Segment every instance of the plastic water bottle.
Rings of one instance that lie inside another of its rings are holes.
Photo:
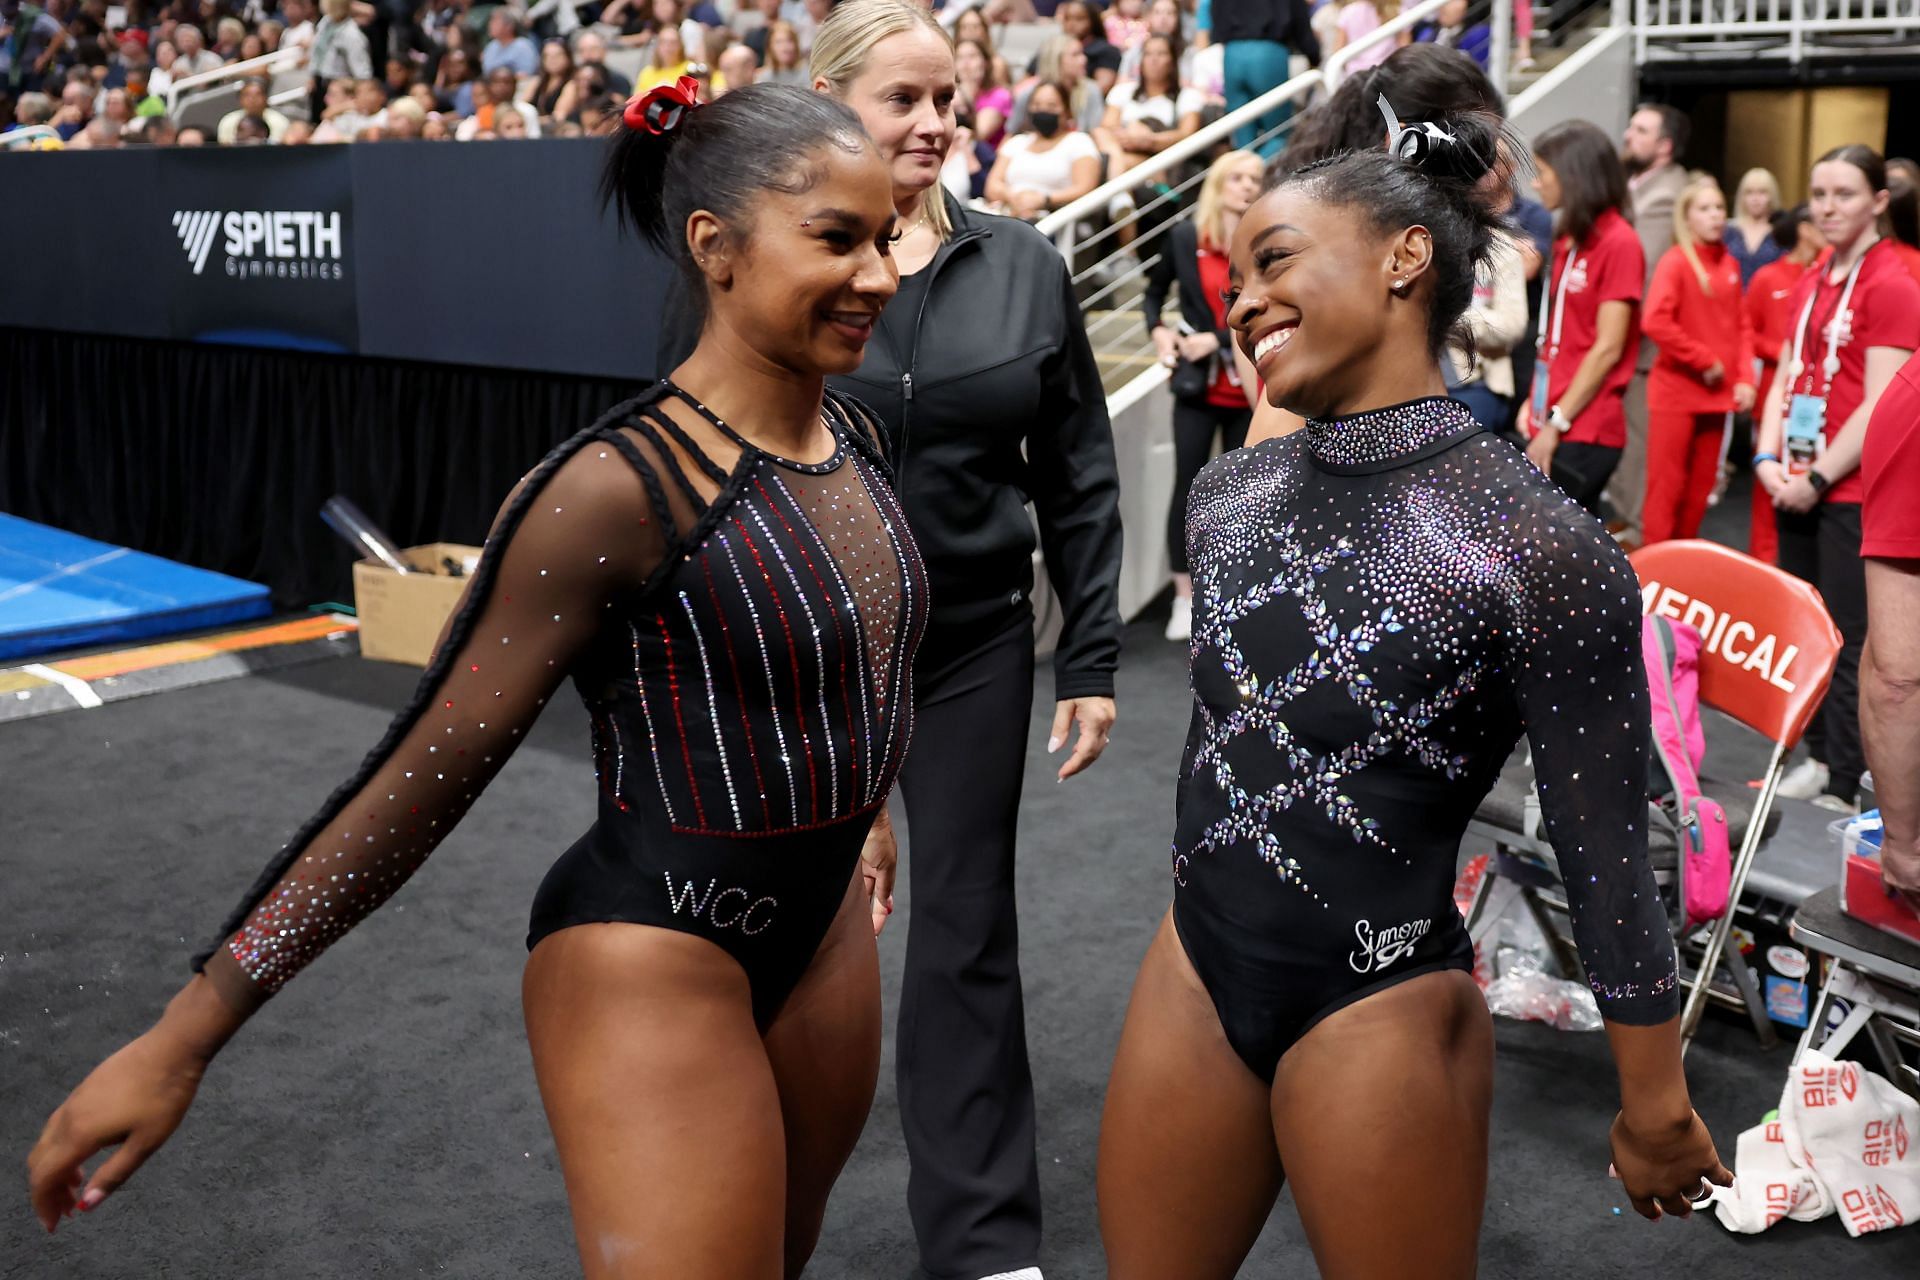
[[[360,555],[370,555],[398,573],[406,574],[417,572],[405,559],[399,547],[372,523],[355,504],[343,496],[335,495],[324,503],[320,512],[322,520]]]

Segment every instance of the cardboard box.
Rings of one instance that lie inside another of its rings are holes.
[[[439,543],[404,549],[405,559],[422,572],[401,575],[376,559],[355,563],[353,571],[360,649],[363,657],[425,667],[447,620],[461,602],[482,549],[461,544]],[[450,576],[444,564],[448,558],[463,566],[464,576]]]

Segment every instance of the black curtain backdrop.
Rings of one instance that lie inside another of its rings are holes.
[[[331,599],[351,601],[350,551],[318,518],[319,505],[335,492],[349,496],[403,546],[441,540],[479,544],[512,485],[550,448],[638,389],[643,383],[246,348],[0,329],[0,510],[92,537],[268,585],[283,608]]]

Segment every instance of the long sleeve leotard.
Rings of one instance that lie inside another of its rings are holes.
[[[797,463],[760,451],[678,389],[663,383],[553,451],[509,499],[458,611],[412,699],[368,758],[270,864],[214,942],[194,960],[230,1003],[248,1012],[392,894],[420,867],[501,767],[561,680],[571,675],[591,714],[600,793],[598,821],[550,870],[535,900],[529,944],[573,923],[624,921],[696,932],[715,940],[747,969],[757,1018],[769,1020],[807,965],[845,895],[867,830],[895,779],[912,725],[911,660],[926,614],[924,572],[886,479],[870,422],[853,402],[830,392],[824,415],[837,447],[824,463]]]
[[[1385,986],[1443,968],[1471,968],[1472,948],[1450,896],[1458,849],[1467,824],[1524,729],[1532,746],[1546,827],[1566,881],[1577,945],[1603,1015],[1623,1023],[1660,1023],[1677,1011],[1674,949],[1646,855],[1648,705],[1640,662],[1638,591],[1630,565],[1606,531],[1502,440],[1480,431],[1460,403],[1436,398],[1325,423],[1218,458],[1195,480],[1187,516],[1195,589],[1192,674],[1196,711],[1179,785],[1173,858],[1176,927],[1238,1053],[1268,1079],[1283,1052],[1328,1014]]]

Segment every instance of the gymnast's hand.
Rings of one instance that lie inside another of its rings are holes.
[[[871,905],[874,934],[878,938],[893,910],[893,888],[897,867],[898,849],[888,810],[883,803],[863,845],[860,870]]]
[[[1056,752],[1066,743],[1073,724],[1077,719],[1080,726],[1078,739],[1069,758],[1058,771],[1057,780],[1062,781],[1084,770],[1098,759],[1108,742],[1110,730],[1116,718],[1115,700],[1108,697],[1083,697],[1058,701],[1048,744],[1049,754]]]
[[[50,1117],[27,1160],[30,1196],[35,1216],[50,1233],[62,1217],[96,1209],[170,1137],[188,1111],[210,1059],[245,1019],[224,1003],[204,977],[197,976],[176,996],[157,1025],[97,1066]],[[119,1148],[88,1177],[81,1166],[104,1148]]]
[[[1664,1213],[1683,1218],[1690,1216],[1701,1197],[1704,1182],[1731,1187],[1734,1175],[1721,1164],[1711,1137],[1698,1115],[1690,1110],[1680,1123],[1648,1127],[1634,1125],[1622,1111],[1612,1126],[1613,1173],[1622,1183],[1636,1211],[1650,1220],[1658,1220]]]

